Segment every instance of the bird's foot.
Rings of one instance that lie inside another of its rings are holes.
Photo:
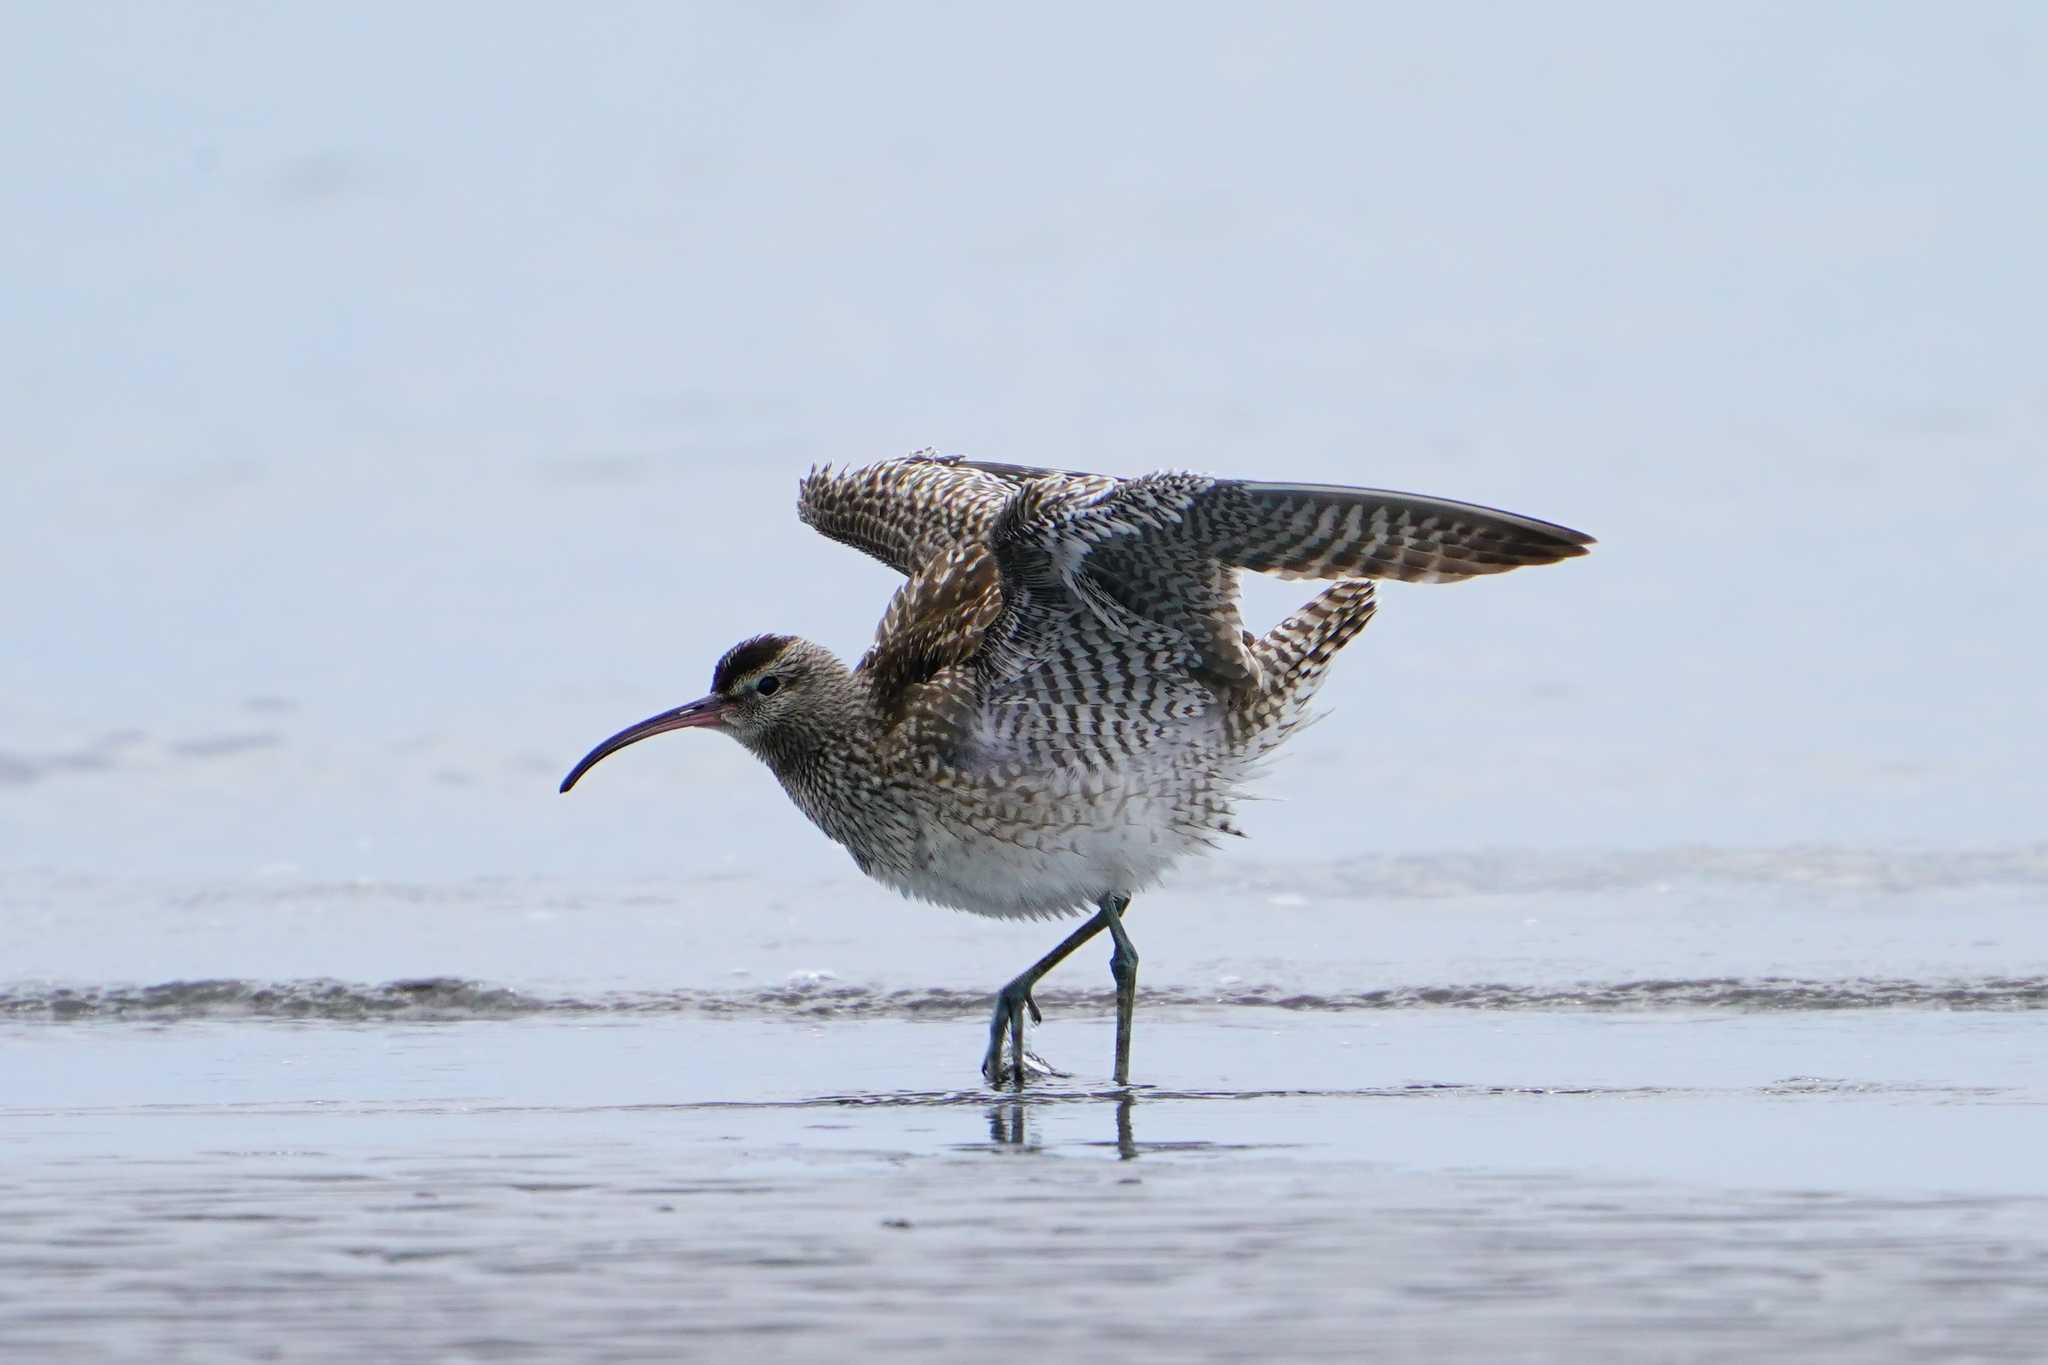
[[[991,1087],[997,1089],[1015,1088],[1022,1089],[1024,1083],[1064,1078],[1072,1074],[1054,1067],[1041,1056],[1027,1048],[1024,1054],[1024,1074],[1020,1080],[1014,1062],[1006,1058],[995,1076],[991,1077],[984,1067],[984,1075]]]
[[[991,1021],[989,1045],[982,1064],[982,1074],[989,1085],[1000,1088],[1006,1084],[1021,1088],[1025,1081],[1037,1077],[1062,1075],[1025,1048],[1025,1016],[1027,1010],[1033,1022],[1042,1022],[1042,1015],[1027,985],[1013,981],[999,992]],[[1013,1066],[1006,1057],[1006,1053],[1018,1060]]]

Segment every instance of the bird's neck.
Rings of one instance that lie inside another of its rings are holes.
[[[857,821],[858,809],[874,796],[870,790],[880,769],[873,750],[880,731],[862,681],[848,674],[842,687],[835,687],[810,700],[811,704],[750,746],[769,767],[794,802],[832,838],[845,843],[848,821]]]

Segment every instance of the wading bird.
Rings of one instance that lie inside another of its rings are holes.
[[[798,512],[805,524],[906,574],[864,656],[851,670],[823,646],[779,633],[745,639],[717,661],[709,695],[631,726],[598,744],[561,782],[565,793],[602,758],[647,737],[688,727],[723,730],[765,762],[800,809],[873,878],[907,895],[994,917],[1054,917],[1094,907],[1095,915],[998,993],[981,1070],[991,1085],[1025,1082],[1025,1014],[1040,1022],[1034,984],[1074,950],[1106,928],[1116,991],[1115,1083],[1127,1086],[1138,955],[1122,921],[1131,899],[1178,861],[1235,832],[1231,809],[1256,765],[1299,728],[1334,656],[1374,614],[1373,579],[1448,582],[1583,555],[1592,538],[1561,526],[1479,506],[1374,489],[1232,480],[1171,471],[1126,479],[921,454],[851,470],[815,469],[799,484]],[[1238,614],[1238,573],[1245,570],[1336,582],[1263,636],[1245,630]]]

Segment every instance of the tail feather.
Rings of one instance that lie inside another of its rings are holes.
[[[1345,579],[1330,586],[1267,633],[1248,642],[1248,650],[1259,666],[1260,686],[1246,692],[1230,723],[1238,743],[1257,754],[1278,746],[1309,718],[1308,706],[1338,652],[1368,625],[1376,610],[1375,586],[1370,580]]]

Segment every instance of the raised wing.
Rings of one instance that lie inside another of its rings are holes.
[[[996,562],[984,543],[958,544],[931,559],[896,592],[878,627],[875,641],[856,669],[868,677],[878,709],[890,724],[901,721],[915,705],[951,704],[950,687],[946,698],[925,695],[924,689],[944,674],[969,663],[980,653],[985,634],[998,617],[1002,601]]]
[[[1057,633],[1093,630],[1139,642],[1166,664],[1208,682],[1239,686],[1259,679],[1262,669],[1237,612],[1236,570],[1246,569],[1295,578],[1387,578],[1423,582],[1450,581],[1583,555],[1592,538],[1558,525],[1475,505],[1394,492],[1335,486],[1244,482],[1183,473],[1159,473],[1128,480],[1058,474],[1022,485],[990,528],[1006,598],[1004,616],[992,638],[1010,675],[1065,648]]]
[[[1382,490],[1224,480],[1180,472],[1130,479],[915,455],[857,471],[814,470],[799,495],[802,518],[828,536],[861,549],[908,575],[861,666],[886,714],[944,725],[1022,757],[1141,748],[1159,729],[1215,716],[1220,692],[1266,686],[1271,664],[1238,617],[1237,572],[1246,569],[1296,578],[1450,581],[1582,555],[1592,538],[1558,525],[1475,505]],[[1370,595],[1353,615],[1360,625],[1370,614]]]
[[[828,538],[858,549],[909,577],[961,544],[984,542],[986,529],[1018,483],[956,458],[922,453],[854,469],[814,468],[799,484],[798,512],[801,520]]]
[[[1185,498],[1178,532],[1226,564],[1289,578],[1383,578],[1419,582],[1449,582],[1583,555],[1594,542],[1590,536],[1555,524],[1483,506],[1392,491],[1335,486],[1215,480],[1209,488]]]

